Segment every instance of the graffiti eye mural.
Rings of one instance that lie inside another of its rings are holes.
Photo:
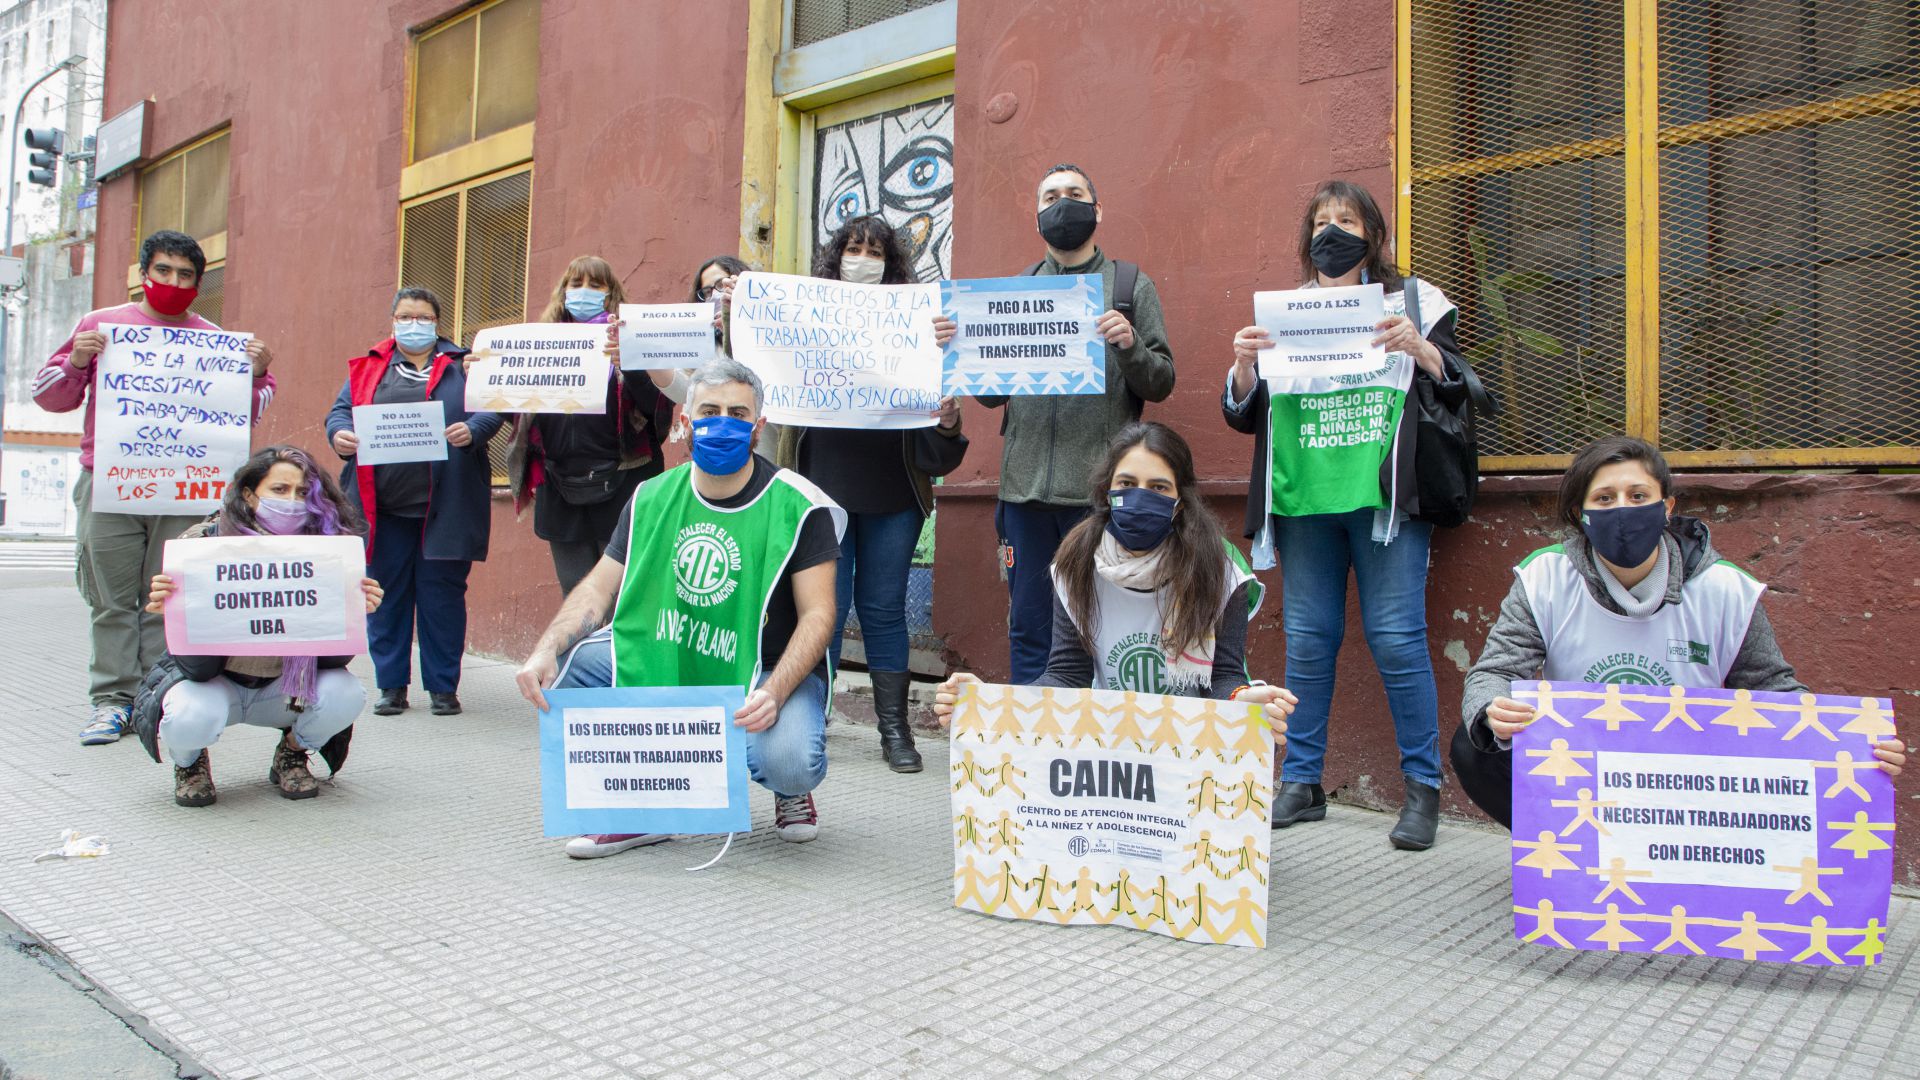
[[[813,244],[817,252],[848,219],[876,213],[896,229],[920,281],[946,277],[950,268],[953,173],[953,99],[948,96],[816,129],[812,188]]]

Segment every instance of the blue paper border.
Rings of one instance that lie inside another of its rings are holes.
[[[951,341],[942,354],[942,394],[1026,396],[1104,394],[1106,390],[1106,351],[1104,341],[1085,341],[1083,352],[1060,360],[1035,360],[1027,370],[1013,374],[989,373],[970,375],[955,371],[959,362],[958,347]],[[1070,304],[1081,305],[1071,316],[1096,322],[1103,311],[1103,280],[1101,274],[1030,276],[942,280],[939,284],[941,312],[953,312],[956,295],[984,293],[1020,293],[1065,296]],[[1064,389],[1046,389],[1042,382],[1053,375],[1065,379]]]
[[[538,713],[541,784],[544,835],[554,837],[593,834],[633,834],[644,833],[707,834],[751,831],[745,732],[730,719],[743,705],[745,694],[739,686],[648,688],[626,687],[546,690],[549,708]],[[728,806],[724,808],[682,809],[568,809],[565,797],[563,734],[564,713],[570,709],[612,707],[722,707],[729,719],[725,725],[728,772]]]

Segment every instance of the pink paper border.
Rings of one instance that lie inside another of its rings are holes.
[[[169,652],[175,655],[275,656],[302,655],[330,656],[357,655],[367,651],[366,610],[360,580],[366,576],[364,541],[351,535],[336,537],[268,537],[248,538],[279,546],[280,540],[327,541],[330,546],[339,546],[344,557],[350,543],[352,555],[348,563],[346,604],[347,636],[338,640],[284,644],[250,642],[188,644],[181,588],[177,588],[163,605],[166,638]],[[198,539],[184,540],[176,539],[165,542],[163,554],[163,572],[180,584],[182,580],[178,567],[180,552],[178,545],[199,543]]]

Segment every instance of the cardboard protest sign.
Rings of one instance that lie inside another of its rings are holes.
[[[357,536],[240,536],[169,540],[163,549],[163,571],[174,580],[175,590],[163,607],[168,650],[177,655],[352,655],[366,651],[365,570],[365,542]]]
[[[1893,860],[1894,788],[1871,754],[1872,742],[1895,733],[1890,699],[1754,691],[1525,681],[1513,684],[1513,697],[1533,704],[1538,718],[1513,740],[1513,905],[1517,938],[1563,948],[1698,955],[1848,966],[1877,963],[1887,924]]]
[[[618,338],[621,370],[648,370],[697,367],[713,359],[716,354],[713,323],[715,310],[709,303],[646,305],[622,304],[619,308],[620,327]]]
[[[510,325],[481,330],[475,335],[466,382],[466,408],[470,411],[542,413],[605,413],[610,365],[605,354],[606,327],[601,324],[539,323]]]
[[[352,411],[354,432],[359,440],[355,458],[358,465],[372,465],[446,460],[448,453],[444,403],[435,399],[420,403],[355,406]]]
[[[1261,378],[1335,377],[1368,375],[1386,365],[1385,347],[1372,344],[1384,311],[1384,293],[1380,283],[1351,286],[1254,293],[1255,323],[1269,332],[1275,344],[1259,353],[1258,365]]]
[[[765,417],[773,423],[842,428],[899,429],[933,426],[941,392],[941,352],[934,342],[932,325],[938,293],[936,284],[868,285],[790,275],[748,272],[741,275],[732,300],[729,338],[734,357],[755,371],[765,385]]]
[[[617,833],[699,833],[746,832],[751,828],[744,731],[734,724],[734,714],[745,702],[740,687],[620,688],[546,690],[549,709],[539,714],[543,817],[545,836]]]
[[[954,317],[959,327],[943,356],[943,393],[978,395],[1095,394],[1105,393],[1106,341],[1096,328],[1102,309],[1102,279],[1098,274],[953,280],[940,282],[942,311]]]
[[[1004,686],[963,683],[951,724],[951,802],[955,840],[954,906],[1005,918],[1132,927],[1185,940],[1265,947],[1273,760],[1273,736],[1260,705],[1129,692]]]
[[[93,511],[129,514],[190,515],[218,510],[229,476],[250,455],[253,365],[245,352],[252,334],[169,326],[101,324],[109,344],[96,360]]]

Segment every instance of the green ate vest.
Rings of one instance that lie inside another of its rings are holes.
[[[696,492],[690,463],[649,480],[638,489],[630,505],[630,534],[625,573],[612,620],[614,685],[628,687],[739,686],[750,693],[760,675],[761,644],[769,603],[797,544],[803,520],[816,507],[832,511],[839,534],[845,516],[836,503],[803,477],[784,469],[777,471],[763,491],[744,507],[717,509]]]

